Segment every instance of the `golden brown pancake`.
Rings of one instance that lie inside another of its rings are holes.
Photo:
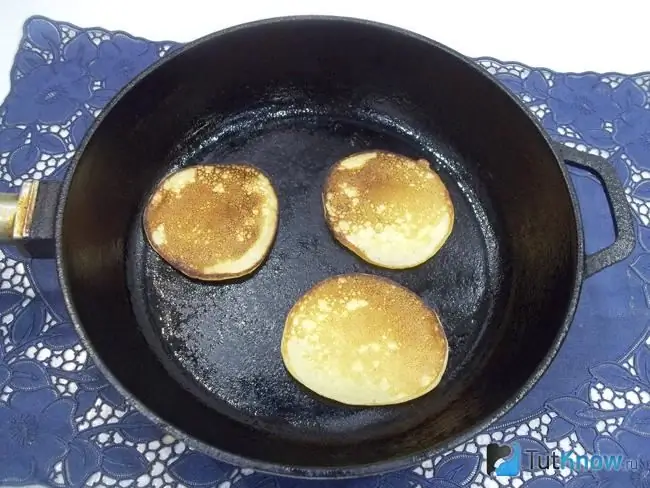
[[[368,262],[381,267],[395,269],[406,269],[422,264],[437,253],[451,233],[454,220],[454,210],[450,196],[443,182],[425,159],[417,160],[393,153],[378,151],[370,151],[352,155],[337,162],[330,172],[324,187],[323,199],[326,221],[335,238],[343,245]]]
[[[446,368],[448,355],[448,342],[439,318],[415,293],[385,278],[364,274],[349,274],[329,278],[319,283],[302,296],[292,308],[287,317],[282,339],[281,352],[285,366],[295,379],[309,389],[322,396],[345,404],[364,406],[397,404],[422,396],[438,385]]]
[[[158,184],[147,205],[144,214],[144,229],[149,243],[160,256],[179,271],[192,278],[214,281],[240,277],[252,272],[261,264],[269,252],[276,233],[278,221],[278,200],[270,180],[259,170],[246,164],[229,164],[225,165],[200,165],[188,167],[170,175]]]

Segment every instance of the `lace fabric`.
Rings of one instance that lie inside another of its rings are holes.
[[[369,478],[326,483],[276,478],[221,463],[195,451],[160,430],[130,406],[94,367],[69,321],[60,292],[53,260],[26,259],[7,246],[0,248],[0,485],[157,487],[176,486],[276,488],[309,485],[376,487],[452,487],[599,488],[650,488],[650,463],[619,470],[524,469],[513,477],[488,476],[485,452],[488,444],[518,442],[523,451],[619,455],[631,459],[650,458],[650,112],[650,73],[628,76],[612,73],[565,74],[487,58],[475,60],[517,95],[555,140],[608,158],[625,184],[627,198],[638,224],[638,244],[631,258],[586,280],[569,337],[548,372],[530,394],[501,421],[477,437],[451,451],[405,471]],[[13,191],[27,179],[58,179],[91,123],[119,88],[145,68],[180,45],[172,42],[152,42],[123,33],[94,28],[86,29],[40,17],[28,19],[11,74],[11,91],[0,108],[0,191]],[[581,209],[588,253],[610,244],[613,237],[608,206],[597,180],[586,172],[570,169]]]

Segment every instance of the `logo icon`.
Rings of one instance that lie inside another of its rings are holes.
[[[490,443],[487,447],[487,470],[488,474],[494,474],[498,476],[515,476],[520,473],[521,461],[521,446],[515,442],[509,445],[502,445],[494,443]]]

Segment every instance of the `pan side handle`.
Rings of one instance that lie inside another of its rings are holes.
[[[33,180],[23,183],[18,193],[0,193],[0,244],[12,245],[17,247],[21,253],[33,258],[49,259],[55,257],[55,222],[58,199],[62,183],[55,181],[39,181]]]
[[[598,178],[602,185],[609,204],[613,219],[616,237],[612,244],[592,254],[585,257],[585,275],[588,277],[607,267],[626,259],[632,252],[636,243],[636,237],[633,217],[628,204],[623,186],[611,164],[603,158],[568,147],[562,144],[556,143],[554,149],[561,159],[574,165],[586,169]]]

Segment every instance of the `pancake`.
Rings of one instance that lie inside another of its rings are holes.
[[[276,234],[278,222],[278,199],[270,181],[260,170],[245,164],[201,165],[188,167],[168,176],[158,184],[146,206],[143,219],[145,234],[152,248],[166,261],[180,272],[192,278],[209,281],[227,280],[249,274],[261,264],[269,252]]]
[[[416,294],[386,278],[364,274],[350,274],[332,277],[320,282],[302,296],[291,309],[286,320],[282,339],[281,352],[284,363],[292,377],[307,388],[322,396],[348,405],[367,406],[389,405],[406,402],[428,393],[438,385],[446,368],[448,356],[448,342],[439,318]]]
[[[326,221],[336,240],[364,260],[377,266],[393,269],[407,269],[422,264],[435,255],[447,240],[453,228],[454,210],[450,196],[443,182],[425,159],[417,160],[393,153],[378,151],[370,151],[352,155],[336,163],[327,178],[323,193],[323,201]]]

